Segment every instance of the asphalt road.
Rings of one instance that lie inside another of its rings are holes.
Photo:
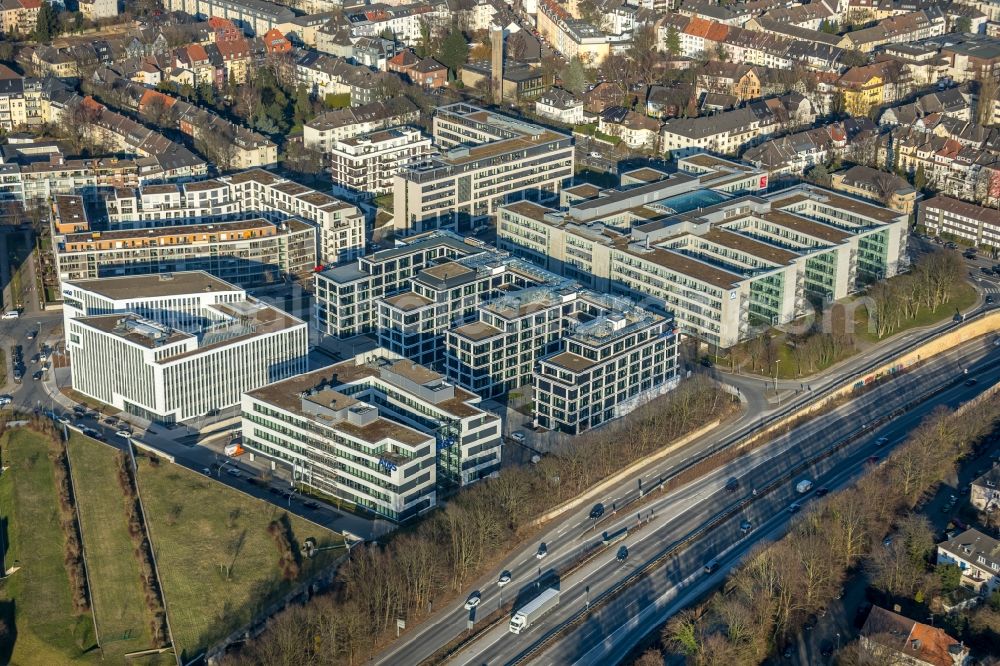
[[[15,320],[3,320],[0,324],[0,341],[5,355],[7,383],[0,387],[0,393],[16,395],[15,402],[23,406],[29,405],[32,407],[48,403],[48,396],[38,381],[32,379],[33,374],[41,368],[40,363],[33,363],[32,359],[42,351],[42,346],[48,339],[53,337],[56,330],[62,326],[62,312],[45,312],[30,317],[26,316]],[[13,378],[14,362],[11,347],[21,347],[24,376],[20,385],[16,384]],[[26,339],[30,330],[36,333],[33,340]]]
[[[655,512],[664,515],[625,541],[630,556],[624,565],[616,561],[612,550],[559,583],[562,591],[560,606],[520,636],[509,635],[499,626],[456,657],[452,663],[505,664],[516,661],[530,646],[583,608],[589,595],[591,599],[627,577],[629,573],[746,496],[746,491],[780,478],[840,440],[933,387],[958,380],[958,384],[918,407],[794,476],[771,493],[758,498],[676,556],[662,562],[631,587],[601,607],[541,653],[532,657],[532,664],[612,664],[672,614],[719,583],[733,565],[757,542],[781,536],[793,516],[787,510],[791,502],[809,502],[814,492],[801,496],[794,491],[794,481],[806,477],[815,480],[815,487],[840,488],[858,477],[873,454],[883,457],[937,405],[957,406],[1000,379],[1000,367],[977,370],[1000,355],[1000,351],[990,343],[976,342],[893,381],[759,449],[687,488],[683,488],[665,498]],[[734,495],[723,490],[727,479],[734,476],[740,480],[740,491]],[[706,575],[702,568],[715,557],[721,565],[715,574]],[[748,519],[755,529],[747,536],[741,535],[740,522]],[[965,368],[978,382],[974,387],[963,384]],[[878,447],[876,439],[886,436],[890,442]]]

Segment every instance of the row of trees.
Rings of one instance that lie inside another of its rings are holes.
[[[872,284],[868,291],[867,305],[870,325],[877,338],[882,338],[895,332],[917,317],[922,310],[933,312],[950,301],[956,287],[961,283],[964,267],[956,252],[939,250],[922,256],[913,266],[909,273],[887,280],[882,280]]]
[[[1000,398],[993,397],[959,415],[942,408],[932,413],[888,459],[884,467],[872,468],[854,485],[813,505],[780,541],[759,546],[727,581],[725,588],[699,607],[682,611],[669,622],[662,633],[665,646],[686,656],[690,664],[759,664],[771,651],[800,629],[808,617],[831,603],[851,570],[863,564],[876,587],[891,596],[912,595],[918,603],[949,587],[948,574],[940,575],[928,566],[934,548],[933,534],[927,520],[911,512],[944,480],[955,479],[957,462],[1000,420]],[[883,547],[880,541],[895,525],[896,531],[891,547]]]
[[[579,494],[627,464],[658,449],[679,436],[737,409],[732,397],[707,380],[698,377],[605,428],[577,437],[534,465],[505,469],[499,476],[462,491],[442,509],[431,514],[413,529],[396,533],[387,544],[356,547],[338,573],[336,592],[318,599],[306,609],[293,608],[272,619],[266,632],[229,661],[233,664],[355,663],[367,656],[379,642],[392,637],[398,616],[412,621],[425,615],[431,605],[439,605],[460,591],[516,545],[533,519],[564,500]]]
[[[729,351],[732,367],[742,366],[753,372],[768,375],[775,370],[775,363],[782,358],[782,346],[788,346],[788,355],[795,365],[795,375],[801,377],[819,371],[855,352],[856,346],[854,311],[862,306],[867,310],[870,332],[880,339],[901,330],[923,313],[936,311],[950,302],[958,286],[962,283],[963,265],[958,255],[952,251],[938,250],[923,255],[915,262],[908,273],[872,283],[864,297],[849,304],[835,304],[828,309],[819,309],[807,329],[780,333],[766,330]]]
[[[66,568],[72,593],[72,598],[75,611],[80,614],[90,611],[90,595],[85,568],[81,529],[77,518],[76,501],[70,473],[69,462],[65,445],[57,434],[50,431],[46,433],[49,440],[49,457],[52,462],[55,484],[58,494],[60,522],[65,537],[64,554],[64,564]]]

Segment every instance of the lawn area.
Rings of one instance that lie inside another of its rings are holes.
[[[931,325],[952,318],[956,311],[961,311],[971,307],[975,302],[977,297],[975,288],[965,280],[960,280],[951,291],[949,301],[934,310],[921,307],[914,319],[903,322],[903,327],[887,335],[883,340],[899,333],[913,328]],[[873,333],[869,332],[867,314],[865,310],[861,310],[856,331],[859,338],[864,341],[873,342],[881,341]]]
[[[8,543],[4,558],[6,566],[21,568],[0,584],[0,614],[14,633],[13,649],[6,640],[0,640],[0,663],[31,665],[38,664],[90,663],[99,661],[98,651],[84,653],[96,645],[91,614],[75,614],[66,567],[63,562],[65,538],[59,522],[59,509],[52,464],[48,456],[49,444],[44,436],[21,427],[4,435],[0,440],[3,462],[8,468],[0,477],[0,513],[4,522],[0,526]]]
[[[59,391],[76,403],[82,404],[102,414],[116,414],[120,412],[113,407],[76,391],[67,387],[60,387]],[[69,358],[64,355],[63,358]]]
[[[176,649],[184,661],[191,659],[235,629],[250,621],[253,616],[290,589],[293,584],[282,580],[278,549],[267,529],[270,522],[286,514],[281,508],[245,495],[202,475],[164,461],[154,464],[146,457],[140,457],[138,477],[139,492],[144,504]],[[308,537],[315,538],[319,546],[343,544],[342,537],[295,516],[289,516],[294,538],[300,545]],[[306,579],[343,553],[342,548],[335,548],[303,562],[299,582]]]
[[[127,525],[127,504],[117,478],[117,449],[74,432],[68,445],[87,564],[92,585],[91,595],[105,659],[115,663],[124,662],[124,654],[154,647],[150,626],[150,615],[146,606],[139,565]]]

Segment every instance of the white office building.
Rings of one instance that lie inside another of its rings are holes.
[[[767,194],[755,193],[766,188],[767,175],[755,169],[703,154],[680,159],[678,174],[612,192],[594,192],[591,185],[564,190],[562,207],[549,207],[526,201],[502,206],[497,225],[499,248],[577,281],[591,289],[653,303],[676,315],[681,332],[719,347],[729,347],[751,336],[755,327],[784,324],[809,312],[809,298],[838,300],[852,294],[874,280],[894,276],[906,265],[907,215],[836,192],[805,184]]]
[[[675,387],[679,381],[677,365],[677,336],[673,317],[666,317],[633,305],[625,299],[607,296],[598,299],[581,299],[581,307],[573,315],[557,351],[540,358],[533,373],[532,382],[536,426],[577,434],[623,415]]]
[[[71,359],[73,388],[83,394],[131,414],[159,422],[186,421],[238,405],[244,392],[307,371],[308,340],[305,322],[249,297],[239,288],[200,271],[63,282],[65,345]]]
[[[348,198],[361,199],[392,193],[394,176],[404,167],[418,161],[432,152],[431,140],[416,128],[399,127],[335,141],[328,154],[331,178]]]
[[[471,239],[463,239],[448,231],[435,231],[407,238],[395,247],[372,253],[353,262],[330,268],[315,274],[316,296],[315,326],[321,334],[344,339],[358,335],[376,332],[378,324],[376,302],[384,296],[395,295],[409,288],[411,279],[422,270],[448,260],[482,252],[484,245]]]
[[[243,442],[253,455],[270,459],[273,467],[287,464],[298,482],[369,509],[393,521],[405,521],[434,507],[440,499],[460,487],[498,473],[501,455],[500,417],[478,407],[479,397],[448,382],[443,376],[381,348],[343,362],[248,392],[243,397]]]

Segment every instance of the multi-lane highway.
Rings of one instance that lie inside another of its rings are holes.
[[[505,560],[499,568],[466,591],[478,590],[483,594],[481,606],[471,615],[461,607],[461,600],[450,609],[441,609],[420,626],[394,643],[374,660],[378,664],[418,663],[466,632],[470,619],[474,622],[497,609],[501,597],[496,582],[502,570],[511,570],[517,578],[503,592],[503,600],[509,603],[525,580],[533,580],[547,571],[560,570],[577,559],[587,544],[578,538],[581,532],[594,529],[589,516],[590,504],[546,526],[536,542]],[[719,429],[708,436],[648,467],[639,478],[627,481],[593,501],[602,503],[607,510],[596,534],[609,530],[613,531],[630,520],[635,523],[637,517],[631,509],[612,517],[612,508],[625,506],[636,500],[642,486],[645,491],[656,486],[659,480],[705,453],[759,427],[761,423],[774,416],[775,412],[760,395],[760,379],[729,378],[744,388],[743,395],[748,401],[744,415],[738,420]],[[784,405],[785,409],[794,408],[856,372],[955,325],[950,322],[929,330],[911,331],[897,337],[884,348],[878,358],[855,357],[839,367],[835,376],[829,376],[812,383],[812,391],[801,392]],[[650,498],[643,506],[645,511],[653,511],[653,530],[665,516],[663,499]],[[852,418],[870,418],[857,416],[880,401],[870,395],[852,406]],[[908,384],[894,382],[874,395],[899,391],[900,400],[910,395]],[[537,547],[542,542],[546,543],[548,555],[540,561],[535,558]],[[840,432],[825,425],[815,430],[820,433]],[[629,557],[630,567],[636,558]],[[788,382],[778,382],[787,388]],[[742,458],[738,465],[746,464]]]
[[[973,396],[1000,379],[1000,350],[990,341],[976,341],[924,365],[805,425],[698,481],[643,506],[642,521],[650,510],[655,512],[651,521],[636,530],[639,517],[633,512],[604,521],[598,531],[614,532],[629,525],[633,531],[624,542],[630,554],[624,564],[616,559],[618,543],[559,581],[561,605],[520,635],[510,634],[504,625],[493,628],[453,657],[452,664],[507,664],[525,660],[543,664],[611,664],[672,613],[719,581],[727,569],[757,541],[782,532],[793,517],[787,509],[794,502],[808,502],[814,493],[799,497],[794,490],[794,480],[809,476],[818,487],[837,488],[856,478],[872,455],[885,456],[936,404],[954,405]],[[606,604],[596,605],[591,615],[546,644],[544,638],[633,574],[638,569],[737,503],[748,500],[749,504],[678,553],[661,561]],[[567,530],[568,540],[551,549],[542,567],[542,576],[557,571],[582,550],[599,542],[585,520]],[[528,548],[512,568],[513,580],[504,594],[507,601],[520,591],[526,600],[533,596],[539,563]],[[949,382],[955,385],[880,428],[871,425],[922,394]],[[500,599],[495,590],[485,589],[478,613],[495,611]],[[858,433],[862,436],[829,457],[813,463],[812,459],[837,443]],[[716,574],[704,574],[705,563],[718,558],[720,566]],[[753,495],[753,488],[765,489],[775,479],[782,482],[773,492]],[[739,490],[730,494],[725,488],[729,478],[739,479]],[[464,625],[469,612],[458,606],[454,614]],[[746,519],[754,529],[746,536],[739,527]],[[889,441],[879,447],[876,440],[886,436]],[[970,377],[978,380],[975,385],[965,385]]]

